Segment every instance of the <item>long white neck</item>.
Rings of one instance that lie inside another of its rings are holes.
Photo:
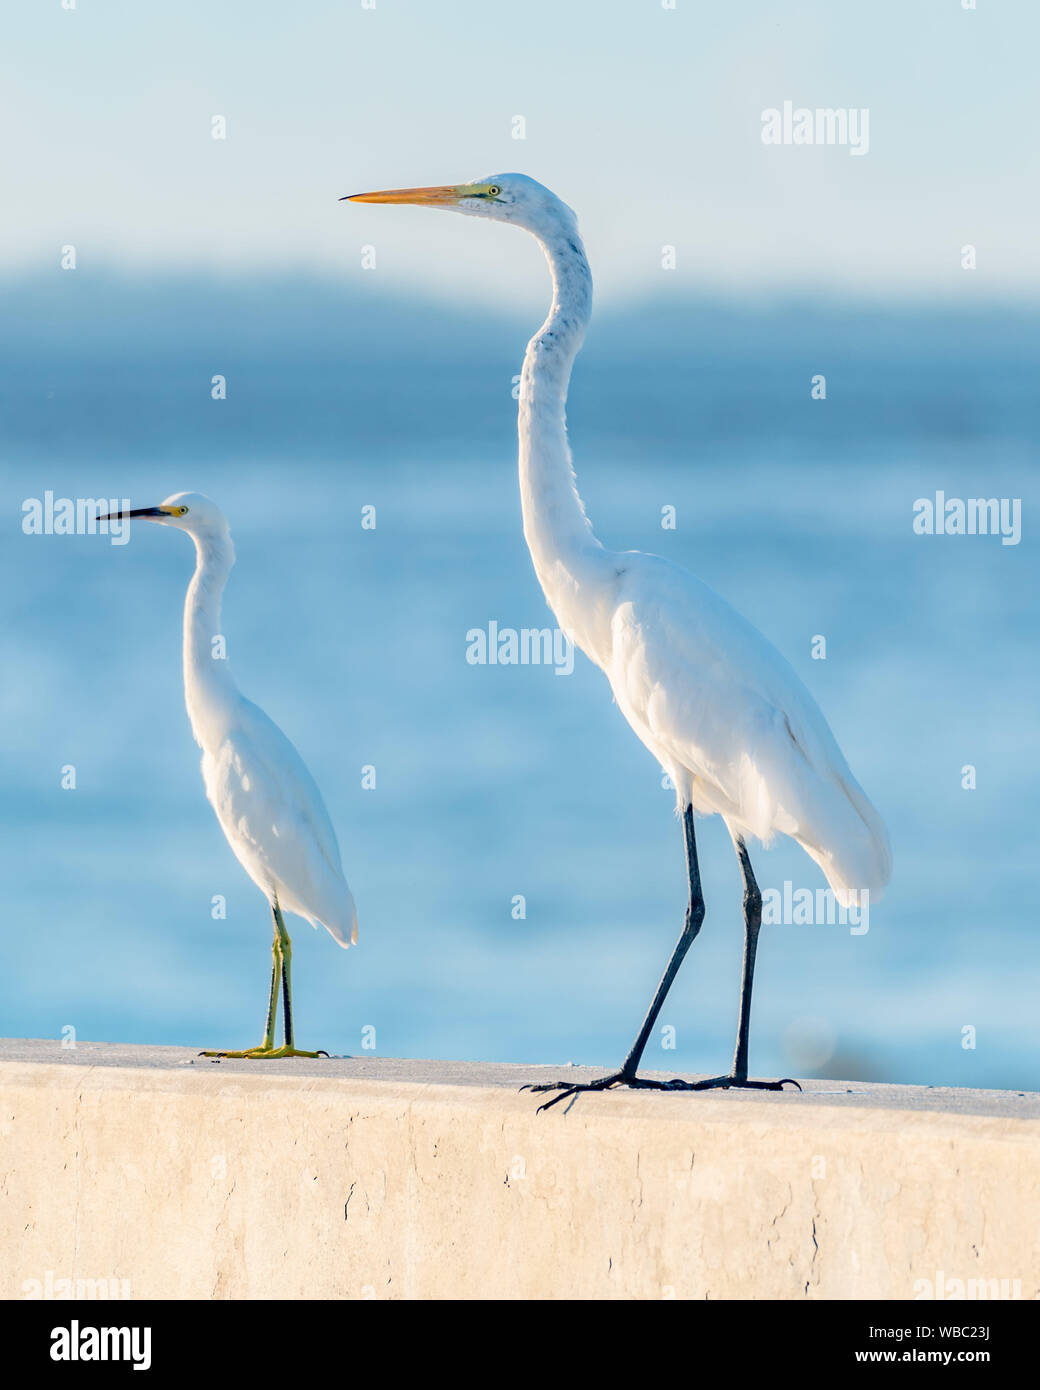
[[[196,740],[204,749],[218,739],[237,695],[227,658],[221,623],[221,606],[224,589],[235,558],[230,536],[226,533],[193,537],[197,558],[196,567],[187,591],[184,614],[183,653],[186,706]]]
[[[595,595],[608,584],[612,569],[609,556],[594,535],[576,486],[566,428],[566,397],[573,362],[583,340],[591,312],[592,280],[584,249],[576,232],[564,229],[538,236],[552,273],[553,297],[548,318],[528,344],[521,375],[519,401],[519,464],[524,534],[542,589],[563,630],[595,660],[603,635],[597,631]]]

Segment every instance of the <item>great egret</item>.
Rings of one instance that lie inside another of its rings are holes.
[[[767,843],[776,830],[795,839],[823,870],[839,901],[847,907],[862,890],[876,896],[890,877],[890,851],[883,823],[854,778],[819,708],[789,664],[757,630],[694,575],[656,555],[608,550],[594,536],[575,483],[566,432],[565,403],[571,368],[590,316],[593,283],[574,212],[549,190],[525,175],[509,173],[471,183],[350,195],[350,202],[423,205],[508,223],[531,232],[547,255],[554,292],[548,318],[526,347],[519,392],[519,468],[525,538],[546,599],[565,633],[604,671],[626,720],[672,779],[684,832],[690,894],[683,929],[633,1045],[620,1070],[588,1083],[560,1082],[531,1088],[562,1091],[548,1106],[579,1092],[625,1085],[677,1090],[740,1087],[780,1090],[785,1082],[748,1080],[748,1040],[753,976],[761,919],[761,898],[745,843],[751,835]],[[694,813],[722,815],[733,841],[744,881],[745,940],[736,1049],[730,1073],[694,1082],[642,1080],[636,1071],[674,976],[705,917],[694,831]]]
[[[98,520],[143,519],[187,532],[196,547],[196,567],[187,591],[184,616],[183,655],[186,705],[195,740],[202,749],[202,771],[206,793],[234,855],[269,900],[274,920],[273,967],[263,1043],[243,1051],[205,1051],[204,1056],[276,1059],[293,1056],[316,1057],[324,1053],[298,1051],[294,1045],[291,993],[291,942],[282,914],[285,909],[325,928],[343,948],[357,941],[356,907],[343,874],[335,832],[319,790],[294,746],[267,715],[238,692],[225,657],[221,617],[221,599],[235,557],[228,524],[218,506],[198,493],[180,492],[156,506],[111,514]],[[284,1013],[284,1046],[274,1047],[280,982]]]

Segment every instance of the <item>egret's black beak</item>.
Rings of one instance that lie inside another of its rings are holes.
[[[137,517],[148,518],[158,518],[166,515],[158,506],[131,510],[126,512],[119,512],[97,517],[97,521],[106,521],[128,519]]]

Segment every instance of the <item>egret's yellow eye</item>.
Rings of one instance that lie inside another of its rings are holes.
[[[188,513],[189,509],[187,506],[182,505],[175,508],[174,511],[175,515],[182,516]]]
[[[493,197],[498,196],[501,192],[500,186],[494,185],[490,185],[487,190],[487,196]]]

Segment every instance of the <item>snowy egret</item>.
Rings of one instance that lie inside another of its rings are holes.
[[[519,464],[524,534],[542,590],[563,631],[605,672],[625,719],[674,782],[684,837],[690,895],[684,925],[641,1028],[620,1070],[590,1082],[538,1085],[533,1090],[562,1092],[542,1109],[579,1092],[625,1085],[677,1090],[740,1087],[781,1090],[785,1082],[748,1080],[748,1044],[753,977],[761,919],[761,899],[745,841],[753,836],[767,844],[776,831],[794,838],[822,869],[840,903],[849,907],[863,891],[876,896],[889,879],[891,859],[885,827],[851,772],[818,706],[786,660],[754,627],[694,575],[656,555],[608,550],[595,537],[576,487],[566,430],[565,405],[571,370],[590,316],[593,283],[574,212],[549,190],[527,176],[511,172],[471,183],[350,195],[350,202],[423,205],[508,223],[532,233],[546,254],[554,288],[549,316],[527,346],[519,392]],[[733,841],[743,878],[745,937],[736,1047],[731,1072],[695,1082],[643,1080],[636,1071],[671,984],[705,914],[694,831],[694,814],[721,814]]]
[[[335,832],[319,790],[294,746],[272,720],[238,691],[225,658],[221,616],[222,596],[235,556],[227,521],[217,505],[201,494],[180,492],[157,506],[111,514],[98,520],[143,519],[186,532],[196,545],[196,567],[186,595],[183,636],[185,696],[191,727],[202,752],[202,771],[206,793],[233,853],[270,902],[274,923],[272,975],[263,1043],[243,1051],[205,1051],[206,1056],[260,1058],[328,1055],[295,1049],[291,993],[291,942],[283,917],[283,909],[324,927],[343,948],[357,941],[356,907],[344,876]],[[284,1046],[274,1045],[280,983],[284,1016]]]

